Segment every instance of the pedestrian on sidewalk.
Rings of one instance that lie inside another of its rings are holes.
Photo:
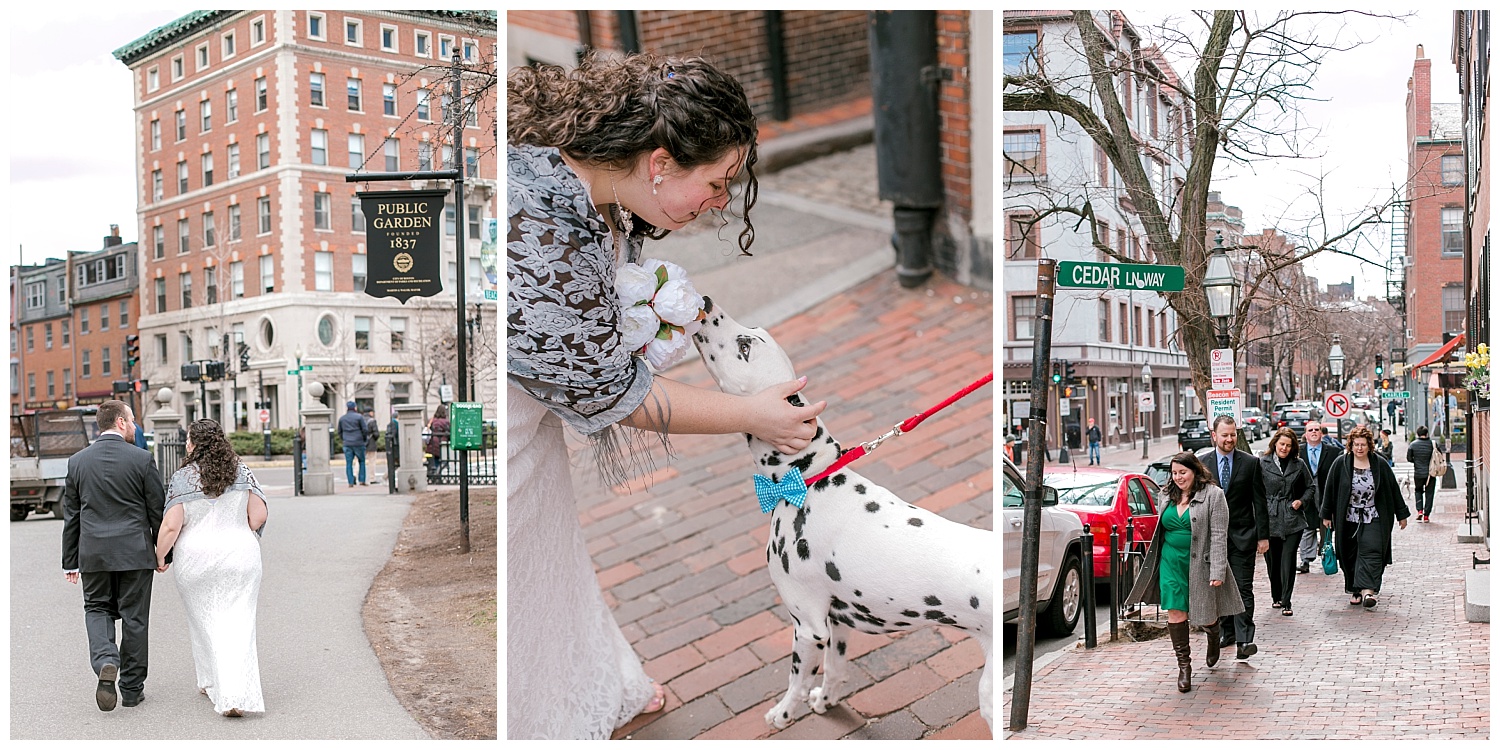
[[[1293,616],[1292,595],[1296,581],[1297,560],[1301,538],[1307,530],[1317,528],[1319,518],[1316,500],[1317,491],[1316,480],[1311,471],[1296,453],[1297,437],[1291,429],[1283,427],[1275,432],[1265,453],[1261,458],[1262,477],[1265,488],[1270,536],[1268,551],[1264,554],[1273,601],[1272,609],[1280,608],[1283,616]]]
[[[355,486],[354,462],[356,458],[359,464],[358,481],[359,485],[367,485],[366,476],[366,446],[370,439],[368,422],[365,417],[358,412],[356,402],[351,400],[346,403],[347,412],[339,419],[338,424],[345,460],[347,481],[351,488]]]
[[[1406,460],[1413,464],[1413,503],[1416,507],[1418,521],[1429,522],[1438,478],[1430,475],[1430,464],[1435,451],[1435,446],[1429,436],[1427,427],[1423,425],[1416,428],[1417,439],[1409,444]]]
[[[730,205],[730,185],[741,171],[747,174],[739,249],[746,253],[755,235],[747,214],[756,197],[756,119],[739,82],[703,59],[634,54],[616,57],[588,57],[572,70],[543,64],[513,68],[508,75],[507,146],[509,226],[507,291],[511,318],[507,341],[508,407],[508,633],[507,637],[508,737],[515,739],[603,739],[638,714],[663,709],[665,690],[651,681],[605,603],[578,521],[563,423],[592,439],[596,463],[610,484],[649,459],[647,434],[748,434],[792,455],[810,445],[824,402],[802,407],[786,400],[805,385],[805,377],[743,398],[655,377],[644,360],[622,345],[625,317],[614,285],[621,262],[641,262],[642,244]]]
[[[1094,418],[1090,417],[1088,420],[1087,438],[1089,443],[1089,465],[1096,465],[1101,464],[1100,451],[1100,443],[1102,439],[1102,433],[1099,427],[1097,426]]]
[[[1342,448],[1332,443],[1325,435],[1325,429],[1320,421],[1310,421],[1305,426],[1304,437],[1305,443],[1301,449],[1301,457],[1316,478],[1317,494],[1316,513],[1321,514],[1321,504],[1326,496],[1325,492],[1327,479],[1334,462],[1343,452]],[[1319,557],[1317,533],[1304,533],[1299,549],[1300,565],[1296,571],[1303,574],[1309,573],[1311,562]],[[1309,532],[1317,528],[1318,523],[1314,522]]]
[[[1400,492],[1393,470],[1384,461],[1372,458],[1374,438],[1369,428],[1362,425],[1353,429],[1347,438],[1349,453],[1338,460],[1329,479],[1328,496],[1322,506],[1323,525],[1334,529],[1335,552],[1344,574],[1346,592],[1352,597],[1348,604],[1374,608],[1382,589],[1384,568],[1392,562],[1392,530],[1397,521],[1404,530],[1410,512]]]
[[[1229,511],[1224,494],[1215,483],[1207,467],[1190,452],[1180,452],[1171,459],[1171,480],[1166,490],[1170,502],[1160,512],[1157,526],[1141,575],[1125,599],[1126,605],[1138,602],[1157,604],[1168,614],[1168,631],[1179,670],[1177,687],[1180,692],[1191,691],[1191,653],[1189,635],[1190,623],[1203,628],[1207,636],[1205,665],[1213,667],[1220,656],[1220,619],[1245,610],[1237,587],[1223,585],[1229,578]]]
[[[1394,466],[1394,446],[1391,436],[1391,430],[1382,428],[1376,440],[1376,453],[1386,461],[1388,465]]]
[[[1245,610],[1221,617],[1221,646],[1236,644],[1236,658],[1243,661],[1259,651],[1253,640],[1255,635],[1253,581],[1256,557],[1269,551],[1270,536],[1266,505],[1265,488],[1259,462],[1252,454],[1237,449],[1237,422],[1231,415],[1221,414],[1213,422],[1213,438],[1215,446],[1201,455],[1200,460],[1205,458],[1225,494],[1229,512],[1228,541],[1228,561]]]

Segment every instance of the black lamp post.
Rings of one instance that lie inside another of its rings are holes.
[[[1215,246],[1209,257],[1205,274],[1202,282],[1211,314],[1218,323],[1218,340],[1219,348],[1229,348],[1228,321],[1234,314],[1238,303],[1239,283],[1234,274],[1231,262],[1222,244],[1223,240],[1221,232],[1216,231]]]
[[[1329,355],[1329,367],[1332,380],[1332,390],[1341,390],[1345,359],[1341,348],[1339,335],[1335,333]]]

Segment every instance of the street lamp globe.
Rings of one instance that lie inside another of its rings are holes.
[[[1329,366],[1331,375],[1336,379],[1341,378],[1343,374],[1345,358],[1340,345],[1339,337],[1335,335],[1329,354]]]
[[[1147,389],[1149,389],[1153,373],[1149,363],[1145,363],[1142,368],[1141,375],[1143,383]]]
[[[1221,234],[1216,234],[1215,246],[1209,257],[1202,283],[1204,287],[1211,315],[1222,320],[1232,316],[1238,301],[1239,283],[1235,276],[1231,262],[1222,245],[1223,239]]]

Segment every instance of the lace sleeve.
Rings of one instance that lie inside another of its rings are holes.
[[[615,262],[608,243],[608,230],[590,203],[582,182],[563,163],[556,150],[527,146],[508,147],[508,198],[509,229],[507,245],[508,303],[507,370],[510,381],[527,392],[584,435],[596,434],[633,412],[650,393],[651,375],[644,362],[623,348],[618,330],[619,307],[614,290]]]
[[[258,483],[253,473],[245,463],[240,461],[234,489],[243,489],[259,497],[267,507],[267,519],[254,532],[257,536],[261,536],[269,522],[269,503],[263,490]]]
[[[173,473],[169,482],[164,510],[170,508],[174,505],[204,497],[198,467],[194,464],[189,464]]]

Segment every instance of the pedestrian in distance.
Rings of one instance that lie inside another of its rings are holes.
[[[1091,417],[1088,421],[1087,437],[1089,445],[1089,465],[1096,465],[1101,464],[1100,451],[1100,445],[1102,438],[1102,432],[1096,424],[1095,419]]]
[[[130,708],[144,701],[144,684],[148,671],[149,614],[153,579],[158,565],[154,546],[162,523],[165,495],[162,479],[151,454],[133,445],[137,428],[131,408],[122,401],[112,400],[100,404],[95,415],[99,434],[94,443],[68,458],[63,497],[62,564],[67,582],[82,585],[85,622],[92,668],[97,678],[95,698],[98,709],[111,712],[119,702]],[[117,646],[115,621],[121,621]]]
[[[1389,429],[1381,429],[1379,434],[1376,437],[1376,447],[1375,452],[1386,461],[1388,465],[1394,466],[1394,446]]]
[[[1392,468],[1382,460],[1372,457],[1375,442],[1372,432],[1364,425],[1353,429],[1347,439],[1349,451],[1336,462],[1328,482],[1328,495],[1322,504],[1323,525],[1333,529],[1336,556],[1344,574],[1345,590],[1351,596],[1349,604],[1375,608],[1381,592],[1385,567],[1392,562],[1392,531],[1397,522],[1404,530],[1410,512],[1402,496]]]
[[[356,458],[359,464],[358,481],[359,485],[367,485],[366,476],[366,447],[370,440],[370,426],[364,415],[359,414],[355,401],[348,401],[346,405],[347,411],[338,421],[338,428],[343,447],[346,467],[346,477],[350,488],[355,486],[356,480],[353,465]]]
[[[1233,416],[1222,414],[1214,419],[1212,438],[1215,446],[1199,455],[1224,491],[1229,512],[1228,539],[1228,562],[1244,606],[1243,612],[1221,617],[1221,646],[1236,644],[1236,659],[1246,659],[1258,652],[1255,639],[1253,583],[1256,557],[1269,551],[1269,531],[1264,483],[1259,461],[1250,453],[1236,449],[1237,425]]]
[[[1334,443],[1325,433],[1325,428],[1321,422],[1311,421],[1305,425],[1304,438],[1305,443],[1301,448],[1301,458],[1316,478],[1318,504],[1320,507],[1324,497],[1327,478],[1336,459],[1343,454],[1342,448]],[[1299,549],[1300,565],[1296,572],[1304,574],[1309,573],[1311,562],[1319,556],[1317,528],[1318,524],[1314,523],[1312,528],[1303,535]],[[1321,507],[1316,511],[1321,514]]]
[[[372,450],[378,450],[380,432],[374,409],[372,408],[365,411],[365,418],[369,435],[367,443],[367,447]]]
[[[1166,491],[1169,502],[1163,509],[1140,576],[1125,599],[1126,605],[1138,602],[1158,604],[1168,615],[1168,631],[1179,670],[1177,687],[1180,692],[1191,691],[1190,625],[1200,626],[1208,636],[1204,663],[1211,668],[1218,662],[1221,646],[1219,621],[1224,617],[1230,617],[1245,610],[1237,586],[1224,585],[1229,579],[1229,511],[1224,494],[1202,462],[1190,452],[1177,453],[1170,461],[1171,478]]]
[[[1297,454],[1297,437],[1291,429],[1283,427],[1274,432],[1266,451],[1260,460],[1267,505],[1269,533],[1269,548],[1264,555],[1273,600],[1272,609],[1280,608],[1283,616],[1293,616],[1292,597],[1296,582],[1299,548],[1302,535],[1318,527],[1317,482],[1311,471]]]
[[[508,417],[508,737],[519,739],[604,739],[638,713],[662,710],[665,689],[653,684],[604,603],[578,523],[562,429],[565,424],[593,441],[597,466],[611,485],[668,434],[749,434],[781,452],[795,455],[811,443],[824,402],[807,405],[793,395],[807,383],[804,377],[743,397],[697,388],[656,375],[622,343],[626,316],[615,290],[616,272],[624,262],[643,263],[643,244],[731,206],[730,184],[743,172],[747,178],[738,211],[746,225],[735,244],[745,253],[755,236],[748,214],[756,199],[757,123],[743,88],[735,79],[704,59],[642,54],[587,58],[571,69],[542,64],[514,68],[508,73],[507,132],[510,327],[507,335]],[[556,656],[557,643],[571,644],[563,659]]]
[[[428,436],[423,448],[427,455],[429,481],[433,480],[439,473],[441,465],[441,455],[442,447],[447,443],[451,428],[446,404],[440,404],[436,409],[433,419],[428,422]]]
[[[1406,458],[1413,466],[1413,503],[1416,507],[1418,521],[1428,523],[1430,519],[1438,478],[1430,475],[1430,465],[1436,448],[1429,436],[1427,427],[1423,425],[1416,428],[1416,439],[1409,444]]]
[[[239,460],[218,422],[202,419],[189,425],[185,465],[173,474],[169,484],[164,519],[156,546],[157,572],[168,570],[168,554],[175,555],[174,577],[186,614],[198,689],[211,700],[217,713],[231,718],[264,711],[257,650],[256,621],[262,566],[259,535],[267,519],[268,511],[264,493],[246,464]]]

